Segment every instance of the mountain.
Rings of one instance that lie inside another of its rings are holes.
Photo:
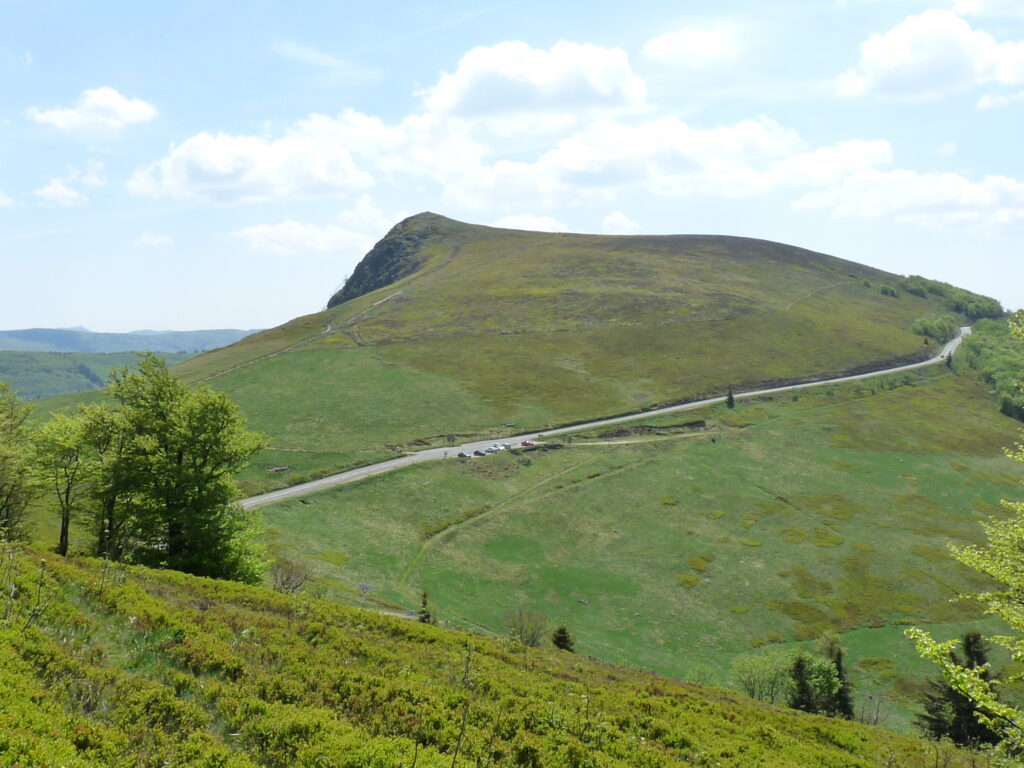
[[[134,333],[96,333],[80,328],[54,329],[34,328],[28,329],[0,331],[0,351],[33,351],[99,353],[108,353],[132,351],[175,352],[198,352],[229,345],[253,333],[255,331],[230,329],[190,331],[142,331]]]
[[[189,381],[205,380],[234,397],[256,428],[271,435],[272,444],[246,476],[251,490],[290,483],[307,476],[388,456],[395,446],[443,445],[449,435],[486,437],[617,414],[727,391],[880,367],[929,356],[928,339],[911,331],[916,320],[950,312],[957,289],[928,281],[910,283],[897,275],[781,243],[724,236],[605,236],[540,233],[471,225],[426,212],[401,222],[372,249],[325,311],[303,317],[181,364],[177,371]],[[982,309],[999,313],[992,301]]]

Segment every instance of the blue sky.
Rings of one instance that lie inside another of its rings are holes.
[[[400,218],[426,210],[481,224],[598,233],[718,233],[780,240],[904,274],[923,274],[994,296],[1013,309],[1024,304],[1019,265],[1024,224],[1024,0],[871,1],[685,4],[677,2],[448,3],[230,2],[128,3],[0,0],[0,328],[84,326],[101,331],[271,326],[321,308],[370,246]]]

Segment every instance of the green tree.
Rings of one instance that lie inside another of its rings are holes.
[[[982,523],[989,542],[984,546],[955,546],[951,548],[954,558],[971,568],[989,577],[1001,587],[975,596],[989,614],[1001,617],[1017,634],[991,638],[993,642],[1006,648],[1012,660],[1018,664],[1024,663],[1024,519],[1024,501],[1004,501],[1002,505],[1012,513],[1009,518]],[[911,628],[905,633],[915,644],[921,655],[937,664],[946,683],[976,706],[976,718],[999,735],[1001,749],[1008,753],[1020,753],[1024,748],[1024,711],[1002,700],[998,692],[1003,685],[1024,680],[1024,672],[1011,674],[1002,679],[991,677],[988,663],[968,667],[954,652],[957,640],[938,642],[920,628]],[[1024,313],[1018,311],[1010,322],[1014,335],[1024,341]],[[1013,460],[1024,463],[1024,442],[1020,442],[1006,452]]]
[[[735,407],[735,401],[733,393],[732,388],[730,387],[727,394],[726,402],[726,406],[731,409]]]
[[[555,647],[571,653],[575,653],[575,643],[568,629],[563,625],[561,625],[554,630],[552,637],[552,642]]]
[[[224,395],[201,385],[191,390],[170,374],[163,360],[151,354],[142,355],[136,372],[123,369],[112,374],[109,390],[115,404],[83,407],[73,420],[55,420],[45,440],[40,465],[46,472],[61,472],[77,443],[79,470],[89,478],[87,498],[73,497],[65,478],[56,489],[68,491],[67,507],[79,504],[87,511],[96,530],[96,554],[119,561],[128,557],[140,563],[212,577],[233,579],[254,583],[260,581],[265,565],[260,547],[256,544],[257,518],[234,501],[239,494],[232,478],[265,443],[263,436],[247,431],[235,405]]]
[[[421,595],[421,604],[417,614],[417,620],[422,623],[431,624],[435,624],[435,618],[430,606],[427,592],[425,589]]]
[[[87,501],[87,492],[96,467],[85,438],[86,421],[83,412],[76,415],[56,414],[34,434],[34,464],[42,485],[54,495],[61,518],[59,538],[56,553],[64,557],[68,553],[70,524],[73,516],[82,512]]]
[[[35,487],[31,470],[31,447],[30,432],[26,423],[32,407],[19,399],[8,382],[0,381],[0,540],[21,537],[24,512],[35,492]]]
[[[854,714],[852,696],[852,687],[845,669],[845,652],[840,643],[838,635],[830,632],[823,636],[819,642],[819,648],[824,658],[834,668],[834,681],[828,671],[821,675],[821,690],[818,711],[835,717],[852,719]]]
[[[943,679],[931,680],[923,699],[924,713],[915,718],[915,724],[922,732],[935,739],[948,739],[960,746],[976,747],[986,744],[996,744],[1000,738],[992,728],[980,722],[977,716],[977,707],[973,701],[952,687]],[[969,669],[981,669],[980,675],[986,680],[990,678],[985,642],[979,632],[968,632],[961,639],[962,657],[955,651],[950,652],[950,663]]]
[[[787,701],[788,707],[808,712],[816,712],[814,689],[811,680],[811,664],[806,656],[800,651],[793,660],[790,672],[792,684]]]

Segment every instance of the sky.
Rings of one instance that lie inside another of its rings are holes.
[[[1008,309],[1024,306],[1020,264],[1024,225],[1024,0],[866,0],[663,2],[354,3],[185,0],[169,3],[0,0],[0,329],[83,326],[96,331],[269,327],[320,309],[376,241],[403,217],[427,210],[466,222],[528,229],[617,234],[727,234],[781,241],[896,272],[944,280],[999,299]]]

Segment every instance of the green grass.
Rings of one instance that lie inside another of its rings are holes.
[[[325,587],[345,597],[357,583],[373,584],[372,597],[411,607],[425,588],[443,616],[466,625],[501,633],[504,613],[519,604],[537,608],[574,631],[581,652],[682,677],[698,667],[710,668],[723,683],[732,658],[770,642],[802,643],[832,628],[843,632],[898,626],[907,621],[955,623],[972,619],[978,608],[949,598],[985,585],[945,555],[947,541],[979,541],[979,521],[997,509],[998,498],[1012,494],[1021,473],[1000,451],[1015,438],[1015,422],[999,414],[977,380],[940,368],[887,380],[836,387],[692,414],[708,422],[705,436],[611,446],[589,444],[585,435],[563,450],[419,466],[264,509],[265,522],[275,533],[275,548],[291,557],[307,559]],[[902,728],[908,720],[896,689],[888,691]],[[340,567],[319,556],[328,550],[346,555]],[[651,420],[651,428],[680,422],[678,414]],[[895,659],[899,665],[914,655],[908,644]],[[424,530],[441,531],[424,540]]]
[[[767,241],[711,236],[613,237],[535,233],[472,226],[425,214],[402,225],[411,233],[424,232],[415,273],[323,312],[302,317],[175,367],[187,381],[204,380],[233,397],[255,428],[269,434],[273,446],[307,453],[294,472],[266,473],[267,467],[293,464],[272,456],[245,475],[249,492],[292,483],[312,474],[364,462],[389,446],[441,445],[449,433],[468,439],[513,433],[637,410],[657,404],[780,382],[811,379],[923,356],[933,350],[909,329],[918,318],[944,310],[941,297],[903,293],[897,298],[880,295],[877,286],[898,276],[824,255]]]

